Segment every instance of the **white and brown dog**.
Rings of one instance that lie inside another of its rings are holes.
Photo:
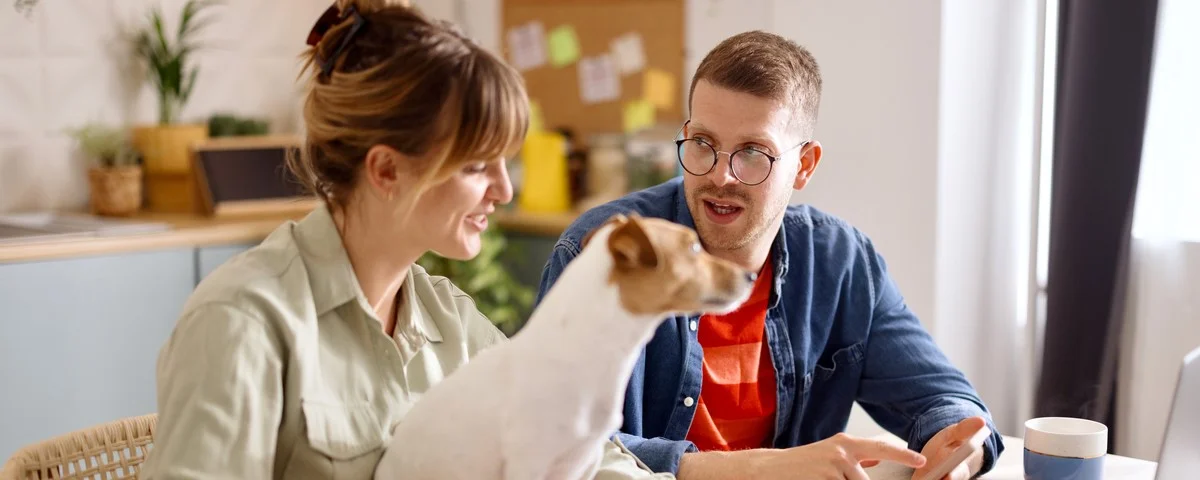
[[[622,401],[629,376],[641,350],[663,319],[675,313],[729,312],[748,298],[755,275],[703,251],[693,230],[665,220],[617,215],[585,238],[582,253],[566,267],[528,322],[512,340],[486,350],[425,394],[393,431],[392,446],[384,454],[376,470],[375,479],[425,478],[486,480],[591,479],[597,470],[604,445],[622,422]]]

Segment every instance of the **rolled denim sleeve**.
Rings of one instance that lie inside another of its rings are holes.
[[[982,416],[993,433],[984,444],[985,457],[980,474],[989,471],[1003,450],[1003,442],[989,411],[963,373],[954,367],[907,305],[894,282],[888,275],[885,262],[866,239],[862,238],[864,266],[872,288],[875,301],[858,401],[869,415],[885,429],[907,440],[910,449],[920,451],[931,438],[943,429],[972,416]]]
[[[684,454],[699,451],[691,441],[676,441],[663,438],[645,438],[624,433],[619,433],[615,436],[639,459],[655,472],[666,472],[673,475],[677,474],[681,459]]]

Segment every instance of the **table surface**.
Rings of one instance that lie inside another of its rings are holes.
[[[993,470],[979,478],[987,480],[1024,480],[1023,463],[1023,441],[1019,438],[1004,436],[1005,448]],[[1154,480],[1157,463],[1138,459],[1113,455],[1108,455],[1105,460],[1105,480]],[[871,480],[907,480],[911,478],[912,470],[893,463],[885,463],[867,470]]]

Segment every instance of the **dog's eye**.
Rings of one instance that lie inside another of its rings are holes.
[[[693,242],[691,246],[691,251],[693,254],[697,254],[701,252],[701,246],[699,242]]]

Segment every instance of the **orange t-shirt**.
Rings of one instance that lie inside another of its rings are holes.
[[[765,319],[772,283],[772,266],[769,258],[759,275],[749,299],[736,310],[723,316],[705,315],[701,317],[698,332],[698,340],[703,350],[703,382],[693,421],[686,438],[694,443],[700,451],[720,450],[724,451],[768,447],[772,444],[776,404],[776,379],[765,336]]]

